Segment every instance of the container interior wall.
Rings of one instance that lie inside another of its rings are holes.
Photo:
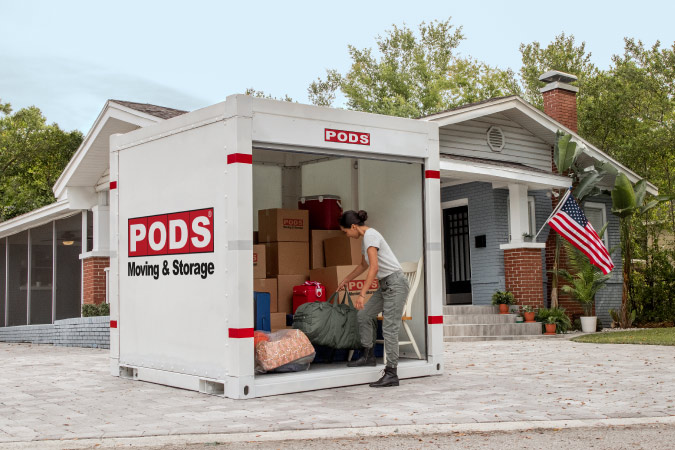
[[[355,208],[367,210],[369,217],[367,224],[381,232],[400,262],[418,262],[423,256],[424,211],[423,204],[423,172],[421,164],[380,161],[342,157],[328,159],[324,156],[315,155],[313,161],[311,156],[301,158],[301,179],[296,181],[301,185],[302,196],[326,194],[340,196],[344,211]],[[259,210],[279,206],[282,193],[281,166],[278,173],[269,166],[260,165],[262,160],[292,160],[293,158],[274,157],[270,154],[286,152],[254,150],[253,209],[255,219]],[[423,359],[426,354],[426,319],[424,275],[422,274],[412,306],[412,320],[408,322]],[[400,356],[417,358],[411,345],[400,346]],[[401,326],[400,341],[409,340]],[[262,198],[265,192],[271,193],[271,198]],[[358,168],[354,169],[355,160]]]
[[[416,262],[423,257],[424,216],[423,181],[421,165],[371,160],[361,160],[359,164],[359,174],[358,191],[360,208],[368,212],[368,225],[378,230],[385,238],[400,262]],[[424,278],[421,278],[412,305],[412,319],[408,324],[422,355],[426,354],[426,327]],[[416,356],[411,345],[400,347],[401,356]],[[401,328],[400,340],[408,340]]]

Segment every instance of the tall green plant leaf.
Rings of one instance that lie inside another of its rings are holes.
[[[611,193],[612,201],[612,213],[622,218],[630,216],[635,212],[636,206],[636,197],[631,183],[625,174],[619,173],[616,178],[614,188]]]
[[[635,206],[638,208],[642,208],[646,194],[647,183],[646,179],[642,179],[636,183],[634,188],[635,196]]]
[[[577,144],[571,140],[572,136],[569,134],[564,134],[558,138],[554,150],[554,159],[559,173],[562,174],[570,169],[575,161],[576,157],[581,149],[577,149]]]

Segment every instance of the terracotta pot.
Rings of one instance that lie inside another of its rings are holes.
[[[526,323],[531,323],[535,322],[535,312],[524,312],[523,314]]]
[[[547,324],[549,323],[545,324],[545,328],[546,330],[545,335],[555,335],[556,326],[555,322],[554,324]]]
[[[509,305],[505,304],[500,304],[499,306],[499,310],[500,314],[508,314],[509,312]]]

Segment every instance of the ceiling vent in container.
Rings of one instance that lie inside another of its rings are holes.
[[[501,128],[493,126],[488,129],[487,134],[487,142],[489,146],[492,150],[497,152],[501,151],[504,147],[505,143],[505,138]]]

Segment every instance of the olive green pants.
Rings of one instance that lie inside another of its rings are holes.
[[[375,341],[376,320],[379,313],[383,314],[383,335],[385,344],[387,367],[397,367],[399,356],[399,333],[403,311],[409,291],[409,286],[407,280],[402,272],[396,272],[380,280],[378,289],[366,303],[363,310],[357,312],[362,347],[373,348]]]

